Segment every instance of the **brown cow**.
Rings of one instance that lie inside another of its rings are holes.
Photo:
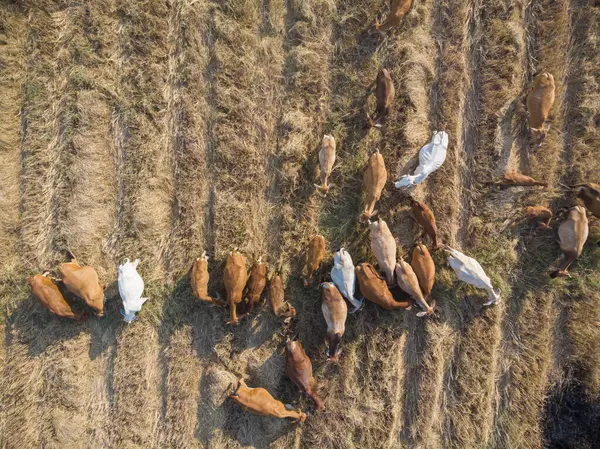
[[[423,310],[422,312],[418,312],[416,316],[420,317],[433,314],[433,308],[429,306],[424,297],[420,287],[418,278],[410,265],[400,258],[400,262],[396,266],[396,273],[398,286],[412,297]]]
[[[273,312],[278,319],[283,319],[283,322],[287,324],[296,314],[296,309],[292,306],[284,299],[285,295],[283,283],[281,278],[279,275],[275,275],[270,279],[267,296]]]
[[[501,188],[517,186],[541,186],[546,187],[548,183],[544,182],[537,181],[530,177],[516,172],[507,172],[504,176],[497,181],[490,183],[496,186],[500,186]]]
[[[293,339],[288,339],[286,343],[286,357],[285,370],[286,374],[301,390],[305,394],[314,401],[317,412],[325,412],[325,405],[317,393],[316,382],[312,373],[312,365],[311,361],[305,352],[300,342]]]
[[[570,276],[567,270],[569,267],[581,254],[589,232],[588,220],[584,208],[580,206],[575,206],[569,210],[566,220],[559,226],[558,232],[560,240],[560,246],[562,254],[557,269],[550,274],[550,277],[554,278],[562,276]]]
[[[591,212],[594,217],[600,218],[600,185],[593,183],[588,183],[584,184],[578,184],[570,187],[573,188],[579,188],[577,195],[578,198],[582,200],[586,208]]]
[[[365,187],[367,192],[365,209],[361,216],[361,221],[365,221],[367,220],[377,213],[374,209],[376,203],[380,198],[382,190],[385,185],[387,178],[387,171],[385,167],[383,156],[377,151],[369,159],[363,178]]]
[[[334,137],[330,135],[326,135],[323,137],[321,149],[319,153],[319,158],[321,170],[320,174],[321,180],[321,186],[314,185],[320,190],[326,194],[329,190],[331,186],[328,183],[328,179],[331,174],[336,157],[336,142]]]
[[[367,263],[361,263],[355,269],[360,288],[361,293],[365,298],[374,303],[387,310],[402,309],[411,310],[411,303],[407,301],[396,301],[387,286],[385,279],[377,273],[376,269],[371,265]]]
[[[259,302],[267,281],[266,276],[267,268],[266,264],[262,262],[262,257],[259,257],[258,261],[254,263],[251,269],[251,273],[246,286],[246,292],[247,302],[245,305],[243,314],[248,315],[253,309],[255,305]]]
[[[75,319],[79,321],[83,321],[88,318],[88,314],[73,310],[70,304],[64,298],[56,284],[48,277],[48,272],[41,275],[35,275],[28,278],[28,283],[32,290],[34,297],[46,308],[52,313],[58,316]]]
[[[246,284],[247,276],[245,260],[241,253],[240,254],[236,247],[227,258],[223,278],[227,295],[227,299],[230,309],[230,320],[226,323],[235,325],[239,324],[236,307],[242,300],[243,290]]]
[[[410,196],[409,197],[411,204],[412,211],[416,220],[424,229],[422,236],[428,235],[432,240],[434,250],[438,248],[439,246],[437,235],[437,228],[435,216],[429,207],[425,204],[416,200]]]
[[[419,242],[418,242],[413,252],[411,266],[418,279],[421,291],[426,302],[428,301],[435,281],[435,264],[426,246]],[[435,306],[433,300],[431,306]]]
[[[226,304],[218,297],[211,297],[208,293],[208,284],[209,280],[208,265],[208,256],[206,256],[206,251],[204,251],[201,257],[197,258],[193,265],[190,280],[194,296],[200,301],[224,306]]]
[[[389,14],[382,24],[376,23],[374,28],[378,31],[382,32],[387,30],[393,27],[399,26],[405,16],[409,11],[412,5],[413,0],[392,0]]]
[[[524,211],[524,218],[529,221],[536,221],[537,225],[537,229],[543,230],[548,228],[553,215],[551,210],[543,206],[527,206]]]
[[[333,282],[329,282],[321,284],[322,292],[322,311],[327,324],[327,338],[329,342],[328,360],[339,361],[340,348],[339,347],[341,339],[345,331],[345,323],[347,316],[347,306],[341,294]]]
[[[370,127],[381,127],[380,121],[389,114],[390,107],[395,98],[395,88],[390,74],[387,69],[381,68],[378,74],[375,82],[376,86],[376,110],[374,114],[368,118]]]
[[[325,256],[325,238],[321,235],[315,235],[310,238],[306,259],[306,268],[307,274],[304,280],[304,287],[312,287],[312,277],[315,271],[318,269],[321,262]]]
[[[74,258],[69,263],[62,263],[59,267],[63,282],[68,291],[84,300],[85,303],[93,309],[97,316],[103,316],[104,301],[105,299],[103,290],[104,286],[99,283],[99,279],[96,271],[91,266],[80,266]]]
[[[555,99],[555,87],[553,75],[546,71],[535,78],[531,92],[528,94],[526,102],[527,104],[528,124],[534,135],[538,137],[537,145],[540,146],[542,142],[546,137],[550,127],[546,125],[547,120]]]
[[[292,418],[296,421],[304,422],[307,415],[300,410],[294,410],[290,405],[285,405],[281,402],[277,400],[264,388],[251,388],[247,386],[243,379],[240,379],[237,389],[228,397],[241,406],[243,410],[251,412],[261,416],[270,416],[281,419],[286,418]]]

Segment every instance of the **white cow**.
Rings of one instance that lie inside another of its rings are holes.
[[[118,269],[118,285],[119,291],[123,304],[123,309],[121,312],[126,322],[130,323],[136,319],[136,313],[140,311],[143,305],[149,298],[143,298],[144,282],[136,270],[139,263],[139,258],[132,262],[127,258],[124,262]]]
[[[478,288],[485,289],[488,294],[489,301],[484,304],[485,306],[495,304],[500,298],[500,290],[494,290],[489,278],[479,263],[474,259],[469,257],[457,250],[453,249],[445,245],[442,248],[450,254],[447,263],[455,272],[459,279]]]
[[[435,133],[431,141],[420,149],[419,156],[419,165],[413,175],[403,175],[398,182],[394,183],[396,188],[411,188],[421,183],[432,173],[441,167],[444,162],[446,157],[449,138],[447,132],[441,131]]]
[[[356,278],[355,268],[350,255],[343,247],[334,255],[334,265],[331,271],[331,279],[332,279],[342,295],[351,303],[354,308],[350,313],[354,313],[361,308],[363,301],[359,300],[354,297],[355,292]]]

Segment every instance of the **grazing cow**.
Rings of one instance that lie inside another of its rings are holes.
[[[523,186],[527,187],[532,186],[540,186],[547,187],[547,182],[540,182],[528,176],[515,172],[507,172],[504,176],[497,181],[491,183],[492,185],[499,186],[502,188],[519,186]]]
[[[274,275],[269,282],[269,287],[267,296],[273,312],[277,318],[281,319],[287,324],[296,314],[295,308],[288,303],[284,298],[284,288],[282,280],[279,275]]]
[[[331,174],[336,157],[336,142],[334,137],[330,135],[324,135],[322,142],[322,146],[319,154],[319,158],[321,170],[320,176],[321,178],[321,186],[314,185],[319,189],[326,194],[329,190],[331,186],[328,183],[328,179]]]
[[[562,254],[557,269],[549,275],[553,278],[567,276],[571,277],[567,270],[569,267],[581,254],[589,232],[588,221],[584,207],[579,206],[575,206],[569,210],[566,220],[559,226],[558,232],[560,240],[560,247]]]
[[[141,311],[142,305],[149,299],[142,296],[144,288],[144,281],[136,270],[139,263],[139,258],[132,262],[126,257],[123,264],[118,267],[118,286],[123,305],[122,314],[125,322],[130,323],[136,319],[136,313]]]
[[[197,258],[192,267],[191,284],[194,296],[200,301],[224,306],[226,304],[218,297],[211,297],[208,293],[208,283],[210,278],[208,271],[208,257],[205,250],[200,257]]]
[[[410,189],[421,183],[431,174],[440,168],[443,164],[446,158],[449,141],[449,136],[445,131],[435,132],[430,142],[422,147],[419,152],[419,165],[415,170],[413,175],[404,175],[395,183],[395,187],[399,189],[405,188]]]
[[[335,284],[329,282],[321,284],[322,292],[322,311],[327,324],[327,338],[329,342],[328,360],[338,361],[341,350],[339,347],[341,339],[345,331],[345,323],[347,316],[347,305]]]
[[[104,316],[103,310],[105,297],[104,298],[103,286],[99,282],[98,276],[95,270],[89,266],[80,266],[74,258],[69,263],[62,263],[59,267],[63,282],[68,291],[84,300],[85,303],[93,309],[97,316]]]
[[[242,300],[243,291],[247,281],[247,274],[245,260],[241,253],[235,248],[227,258],[224,273],[224,283],[227,294],[227,301],[230,308],[230,319],[227,324],[237,325],[239,322],[237,315],[237,306]]]
[[[573,188],[579,188],[577,195],[578,198],[582,200],[586,208],[591,212],[594,217],[600,218],[600,185],[593,183],[588,183],[584,184],[580,184],[570,187]]]
[[[417,277],[419,282],[419,285],[425,301],[428,301],[435,281],[435,264],[426,246],[419,242],[414,249],[411,262],[411,266]],[[435,307],[435,302],[432,300],[432,306]]]
[[[370,222],[369,220],[369,227],[371,231],[371,248],[378,261],[379,267],[386,275],[388,285],[392,285],[394,282],[394,270],[396,262],[396,242],[389,229],[386,222],[379,217],[378,216],[378,221]]]
[[[529,221],[536,221],[538,230],[543,230],[548,228],[553,215],[551,210],[545,207],[541,206],[527,206],[524,211],[525,219]]]
[[[287,418],[291,418],[295,421],[305,422],[307,415],[300,410],[294,410],[290,405],[285,405],[281,402],[277,400],[264,388],[251,388],[247,386],[243,379],[240,379],[237,389],[228,397],[239,405],[245,410],[261,416],[269,416],[282,419]]]
[[[376,84],[376,101],[377,101],[375,113],[369,118],[369,126],[381,128],[380,120],[388,116],[392,102],[393,103],[395,96],[395,88],[389,72],[386,68],[381,68],[377,76],[375,84]]]
[[[286,374],[301,390],[305,394],[314,401],[317,412],[325,412],[325,407],[324,403],[317,393],[317,385],[312,373],[312,365],[311,361],[305,352],[300,342],[294,339],[288,339],[286,343],[286,357],[285,370]]]
[[[62,317],[75,319],[79,321],[85,321],[90,314],[74,311],[69,303],[64,298],[56,284],[48,277],[48,272],[42,275],[38,274],[28,278],[28,283],[32,290],[34,297],[46,308],[52,313],[58,316]]]
[[[424,229],[422,236],[428,235],[432,240],[434,250],[438,248],[437,229],[436,220],[434,215],[430,208],[425,204],[416,200],[412,196],[408,196],[411,203],[412,211],[416,220]]]
[[[349,253],[342,247],[334,256],[334,265],[331,271],[331,279],[332,279],[342,295],[350,302],[354,309],[350,313],[354,313],[362,307],[363,301],[354,297],[355,293],[356,275],[352,259]]]
[[[553,75],[546,71],[535,78],[531,92],[528,94],[526,102],[527,103],[528,125],[533,133],[538,139],[537,146],[540,146],[542,142],[546,137],[550,127],[546,125],[547,120],[555,99],[555,85]]]
[[[258,261],[254,263],[251,269],[251,273],[246,286],[246,292],[247,302],[245,305],[243,314],[248,315],[253,309],[255,305],[259,302],[267,281],[266,277],[267,269],[266,264],[262,262],[262,257],[259,257]]]
[[[367,220],[377,213],[374,209],[377,201],[380,199],[383,187],[384,187],[387,179],[387,171],[385,167],[383,156],[377,150],[369,159],[363,178],[365,187],[367,192],[365,208],[360,218],[362,222]]]
[[[412,267],[401,258],[400,261],[396,266],[396,273],[398,286],[413,298],[423,311],[417,313],[417,317],[421,317],[433,314],[434,310],[426,301],[424,297],[419,284],[419,280]]]
[[[362,263],[356,267],[356,274],[360,287],[361,292],[365,298],[374,303],[387,310],[402,309],[411,310],[411,303],[407,301],[396,301],[387,286],[385,279],[379,275],[373,266],[367,263]]]
[[[494,290],[491,281],[479,263],[474,259],[444,244],[442,248],[450,254],[447,263],[455,272],[458,278],[464,282],[472,285],[477,288],[484,289],[487,291],[489,301],[483,304],[486,306],[496,304],[500,299],[500,290]]]
[[[310,238],[306,259],[306,270],[307,274],[304,280],[304,287],[312,287],[312,277],[315,271],[318,269],[321,262],[325,256],[325,238],[321,235],[315,235]]]
[[[413,0],[392,0],[389,14],[383,23],[376,23],[374,28],[378,31],[382,32],[387,30],[391,28],[399,26],[405,16],[409,11],[412,5]]]

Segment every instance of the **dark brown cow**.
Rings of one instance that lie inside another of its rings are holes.
[[[376,269],[371,265],[367,263],[361,263],[355,269],[360,288],[361,294],[368,300],[387,310],[402,309],[410,310],[412,307],[411,303],[407,301],[396,301],[388,288],[387,283],[384,277],[380,276]]]
[[[321,412],[325,411],[325,405],[317,393],[317,389],[316,382],[312,373],[312,365],[311,361],[305,352],[300,342],[296,340],[288,339],[286,346],[286,359],[285,370],[286,374],[301,390],[304,393],[314,401],[317,412]]]
[[[288,323],[296,314],[296,309],[285,300],[285,293],[282,278],[278,275],[274,275],[269,282],[269,287],[267,296],[273,312],[277,318],[282,319],[284,323]]]
[[[312,287],[312,277],[315,271],[318,269],[321,262],[325,256],[325,238],[321,235],[315,235],[310,238],[306,258],[306,270],[307,274],[304,280],[304,287]]]
[[[422,236],[428,235],[432,240],[434,250],[438,248],[439,246],[437,235],[437,227],[435,217],[430,208],[425,204],[416,200],[410,196],[409,198],[411,205],[412,211],[416,220],[424,229]]]
[[[224,306],[226,304],[218,297],[211,297],[208,293],[208,284],[209,280],[208,265],[208,258],[205,251],[202,256],[196,259],[192,268],[191,279],[191,284],[194,296],[200,301]]]
[[[34,297],[46,308],[52,313],[58,316],[83,321],[88,318],[88,314],[73,310],[70,304],[64,298],[56,284],[48,277],[48,272],[41,275],[35,275],[28,278],[28,283],[32,290]]]
[[[304,422],[307,415],[300,410],[294,410],[291,406],[285,405],[281,402],[277,400],[264,388],[251,388],[247,386],[243,379],[240,379],[237,389],[228,397],[238,404],[245,410],[261,416],[270,416],[282,419],[287,418],[291,418],[297,421]]]
[[[249,278],[246,287],[246,293],[247,303],[245,303],[243,314],[248,315],[259,301],[266,286],[267,278],[266,280],[267,268],[266,264],[262,262],[262,257],[259,257],[258,261],[253,264]]]
[[[226,323],[236,325],[240,323],[237,316],[237,306],[242,300],[243,290],[246,284],[247,276],[245,260],[241,253],[238,252],[236,247],[227,258],[223,279],[227,293],[227,299],[230,309],[231,319]]]
[[[389,72],[386,68],[381,68],[377,76],[375,84],[376,84],[376,92],[375,90],[377,104],[375,113],[369,118],[369,126],[381,128],[380,120],[388,116],[392,104],[395,98],[395,88]]]
[[[99,283],[99,279],[96,271],[91,266],[80,266],[74,258],[70,262],[61,264],[59,267],[63,282],[68,291],[84,300],[85,303],[93,309],[97,316],[103,316],[104,300],[105,299],[103,290],[104,286]]]
[[[571,187],[575,188],[579,188],[577,195],[578,198],[582,200],[586,208],[591,212],[594,217],[600,218],[600,185],[593,183],[588,183],[584,184],[579,184]]]

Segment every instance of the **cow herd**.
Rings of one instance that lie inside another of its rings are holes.
[[[436,267],[429,248],[423,243],[427,236],[431,242],[431,252],[441,249],[448,254],[447,265],[453,269],[460,280],[486,291],[488,298],[484,305],[494,305],[500,298],[500,292],[496,289],[480,264],[474,259],[440,242],[435,217],[431,209],[411,195],[414,188],[439,169],[445,161],[449,140],[448,133],[442,131],[433,133],[432,140],[419,150],[419,164],[413,174],[405,174],[395,183],[395,187],[405,192],[413,216],[424,231],[414,248],[410,262],[398,256],[396,241],[388,226],[375,209],[388,178],[383,156],[377,151],[370,156],[364,170],[365,203],[359,221],[367,224],[371,237],[371,250],[377,261],[377,267],[365,262],[354,265],[351,254],[343,247],[335,253],[330,282],[321,282],[321,307],[327,329],[328,361],[339,361],[347,314],[357,312],[363,307],[365,299],[388,311],[417,309],[417,317],[431,316],[437,303],[431,297],[435,279]],[[296,314],[296,310],[285,298],[284,282],[279,274],[273,274],[267,282],[267,266],[260,258],[253,263],[248,275],[245,257],[235,248],[227,257],[223,275],[226,299],[208,293],[209,274],[207,254],[203,253],[193,264],[190,279],[194,297],[200,302],[229,308],[229,324],[236,325],[260,303],[264,290],[272,313],[286,325]],[[61,278],[55,278],[48,273],[32,276],[28,280],[35,298],[55,315],[84,321],[90,315],[74,306],[74,297],[79,297],[97,316],[103,316],[104,293],[97,274],[92,267],[82,266],[74,259],[57,267]],[[568,268],[581,253],[589,232],[587,215],[584,207],[576,206],[558,215],[565,218],[558,228],[562,256],[557,268],[549,276],[568,276]],[[537,146],[541,145],[549,130],[548,117],[554,101],[554,77],[547,72],[536,77],[526,100],[528,125]],[[258,414],[304,421],[307,414],[277,400],[265,388],[250,388],[241,378],[236,389],[229,397],[244,409]],[[318,394],[310,359],[297,338],[287,339],[285,373],[314,403],[317,412],[325,411],[325,404]],[[146,300],[143,296],[144,283],[137,271],[138,260],[126,259],[118,269],[118,286],[123,305],[122,313],[126,322],[132,322]],[[375,79],[376,111],[367,118],[367,127],[382,128],[395,96],[394,83],[389,72],[383,67]],[[326,239],[321,235],[312,235],[307,243],[305,265],[304,288],[312,288],[314,277],[326,255]],[[326,195],[332,186],[329,182],[336,158],[336,139],[331,135],[324,135],[319,153],[321,185],[315,185],[322,195]],[[600,186],[593,184],[561,187],[568,190],[578,189],[577,195],[594,216],[600,217]],[[503,177],[488,184],[502,188],[517,186],[531,187],[547,185],[521,173],[507,172]],[[413,0],[393,0],[390,14],[384,22],[375,26],[375,30],[382,31],[398,24],[411,6]],[[543,206],[529,206],[524,211],[524,218],[536,221],[538,231],[554,227],[552,211]],[[401,301],[392,295],[392,287],[399,287],[407,296]]]

